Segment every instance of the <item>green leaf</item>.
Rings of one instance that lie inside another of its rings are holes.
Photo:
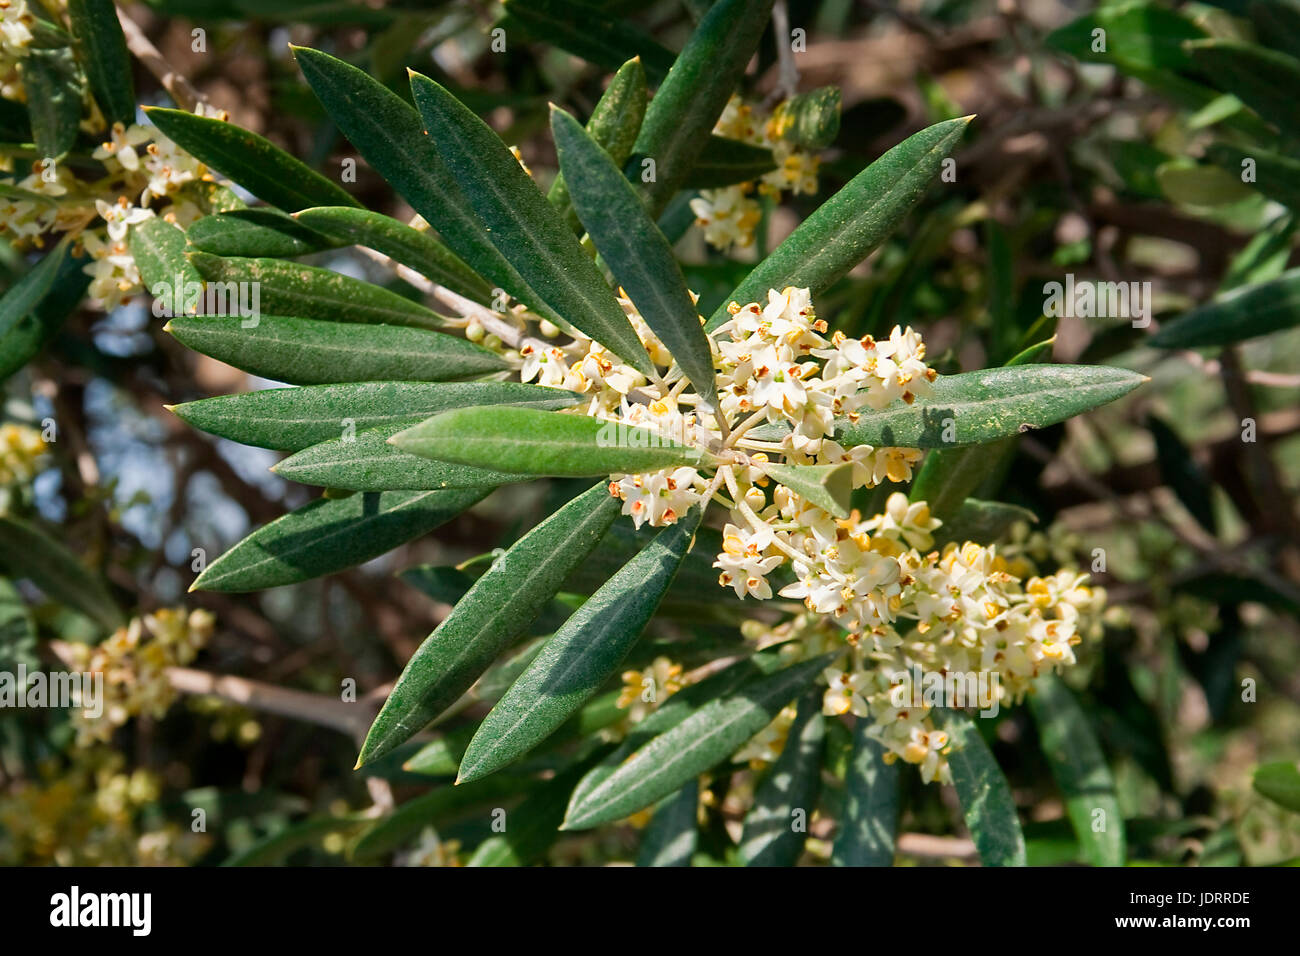
[[[1300,111],[1292,94],[1300,85],[1300,62],[1289,56],[1257,45],[1226,39],[1208,39],[1188,42],[1185,46],[1197,68],[1212,78],[1217,87],[1235,95],[1263,119],[1289,134],[1300,128]]]
[[[1120,398],[1147,380],[1144,376],[1128,370],[1103,366],[1019,365],[939,377],[934,384],[932,394],[909,405],[903,404],[878,412],[864,411],[856,424],[837,425],[835,439],[846,447],[865,445],[917,448],[942,448],[987,442],[1054,424]]]
[[[53,335],[83,294],[90,278],[81,271],[86,259],[69,257],[69,244],[61,242],[20,278],[0,298],[0,383],[21,368],[40,351],[46,341]]]
[[[655,178],[642,184],[651,214],[657,218],[690,173],[728,99],[736,89],[767,25],[774,0],[719,0],[709,8],[668,73],[649,106],[633,152],[631,167],[640,176],[643,157],[655,160]]]
[[[615,296],[570,229],[494,131],[439,84],[412,71],[411,84],[416,106],[444,163],[460,181],[472,206],[486,227],[491,241],[516,268],[530,287],[549,306],[548,317],[558,317],[604,345],[648,377],[654,373],[651,361]]]
[[[726,759],[773,720],[784,706],[804,691],[829,660],[829,654],[784,669],[708,703],[644,745],[601,782],[580,796],[576,791],[564,823],[564,830],[586,829],[623,818],[659,800]]]
[[[359,767],[406,741],[460,697],[489,666],[498,654],[520,636],[558,590],[565,577],[592,550],[618,514],[619,504],[601,483],[569,502],[519,540],[487,570],[410,659],[373,724],[360,750]]]
[[[327,575],[365,562],[425,534],[459,515],[487,495],[486,487],[443,491],[400,491],[358,494],[343,498],[316,500],[254,531],[208,566],[189,589],[231,592],[262,590]]]
[[[772,121],[778,131],[778,138],[807,150],[817,151],[829,147],[838,135],[841,121],[841,90],[835,86],[827,86],[791,97],[779,104],[773,112]]]
[[[8,578],[0,577],[0,670],[15,673],[19,664],[25,664],[30,671],[40,668],[40,660],[37,654],[37,637],[34,623],[20,592]]]
[[[242,186],[259,198],[288,212],[312,206],[329,205],[360,205],[350,193],[258,134],[221,120],[196,115],[183,110],[158,107],[145,107],[148,118],[162,133],[222,175]]]
[[[1213,301],[1162,325],[1148,341],[1151,346],[1168,349],[1196,348],[1229,345],[1300,325],[1300,268],[1287,271],[1277,279],[1264,283],[1235,289]]]
[[[1089,862],[1095,866],[1122,866],[1126,862],[1124,825],[1114,780],[1087,715],[1064,683],[1056,675],[1048,674],[1035,681],[1035,691],[1029,695],[1030,708],[1038,728],[1043,751],[1066,801],[1068,814],[1076,836]]]
[[[128,248],[139,270],[143,287],[152,295],[171,303],[183,304],[189,290],[202,288],[202,277],[186,256],[187,235],[180,227],[160,217],[156,216],[131,226],[128,241]]]
[[[274,473],[289,480],[329,488],[358,491],[407,490],[434,490],[450,488],[490,487],[524,480],[521,475],[432,460],[404,453],[388,442],[389,438],[405,426],[398,424],[371,429],[346,438],[337,437],[302,450],[271,467]]]
[[[420,304],[379,286],[322,268],[271,258],[224,258],[194,251],[189,258],[207,282],[225,284],[233,296],[234,283],[245,284],[259,293],[255,311],[327,320],[396,325],[436,329],[443,325],[442,317]]]
[[[845,801],[840,828],[833,847],[832,864],[838,866],[891,866],[894,860],[900,812],[900,767],[898,763],[886,763],[883,758],[887,748],[867,734],[872,721],[859,717],[854,724],[852,755],[845,778]]]
[[[764,472],[802,497],[836,517],[848,517],[852,487],[852,464],[846,463],[816,466],[769,464],[763,466]]]
[[[482,722],[461,763],[458,781],[476,780],[513,762],[549,736],[614,674],[656,610],[691,545],[702,513],[694,508],[691,513],[659,533],[645,550],[621,568],[560,628]]]
[[[808,828],[820,791],[821,766],[825,735],[825,721],[821,712],[821,693],[815,690],[800,700],[797,715],[780,756],[755,792],[753,806],[745,818],[738,851],[746,866],[794,866],[802,852]],[[796,818],[802,812],[802,821]]]
[[[1008,783],[970,717],[960,711],[943,710],[938,713],[943,726],[950,736],[952,750],[948,758],[957,794],[966,822],[984,866],[1025,866],[1024,839]]]
[[[356,813],[347,816],[313,818],[289,825],[280,829],[227,858],[221,865],[227,867],[269,866],[282,864],[286,857],[299,850],[318,845],[324,837],[336,833],[351,833],[373,822],[370,818]]]
[[[711,135],[682,186],[688,189],[713,189],[756,180],[777,167],[771,150],[716,135]]]
[[[644,62],[645,71],[655,83],[661,81],[674,64],[674,54],[647,34],[631,26],[612,12],[593,5],[572,0],[505,0],[506,17],[501,23],[512,36],[511,26],[517,25],[527,34],[608,69],[615,69],[635,56]]]
[[[621,168],[630,155],[646,109],[647,96],[645,71],[639,58],[623,64],[611,80],[609,86],[596,105],[586,126],[587,133],[610,157]],[[548,199],[565,218],[569,226],[575,230],[579,228],[578,218],[572,207],[572,202],[568,187],[561,172],[556,176],[547,195]]]
[[[781,662],[778,654],[768,653],[741,659],[704,679],[673,694],[640,722],[634,725],[616,750],[586,774],[576,786],[570,799],[571,808],[582,802],[646,743],[679,724],[703,706],[731,694],[743,685],[751,683],[776,670]]]
[[[11,577],[29,579],[51,599],[79,611],[111,631],[125,624],[125,618],[101,577],[87,569],[73,552],[38,525],[12,517],[0,515],[0,563]]]
[[[906,139],[867,167],[793,231],[775,251],[755,267],[712,316],[705,328],[713,329],[730,319],[728,303],[765,302],[769,289],[808,288],[817,297],[862,260],[892,233],[939,173],[944,160],[963,135],[971,117],[943,121]]]
[[[516,403],[534,404],[544,408],[562,408],[576,403],[581,397],[567,391],[517,383],[435,383],[374,382],[275,389],[204,399],[169,408],[193,427],[240,443],[279,450],[297,451],[319,443],[387,424],[409,423],[443,410],[465,406]]]
[[[1106,6],[1048,34],[1046,44],[1085,62],[1111,64],[1127,70],[1131,68],[1186,70],[1191,64],[1183,42],[1205,38],[1206,34],[1200,27],[1179,13],[1152,3],[1139,2]],[[1104,49],[1098,49],[1096,30],[1103,30]]]
[[[253,328],[244,327],[246,320],[238,316],[204,316],[173,317],[164,328],[189,348],[243,370],[270,380],[297,385],[367,382],[435,382],[483,375],[507,368],[506,363],[493,352],[455,336],[425,329],[264,315]]]
[[[320,51],[290,46],[301,71],[334,122],[370,165],[436,230],[447,245],[477,273],[532,308],[545,310],[545,306],[506,258],[492,244],[481,222],[427,134],[418,113],[406,102],[364,72]]]
[[[132,82],[132,64],[113,0],[68,0],[68,13],[73,37],[93,95],[103,114],[110,124],[117,121],[128,127],[135,120],[135,100]]]
[[[1191,450],[1168,424],[1154,416],[1148,416],[1146,426],[1156,443],[1156,458],[1161,478],[1175,494],[1183,506],[1203,528],[1213,535],[1217,533],[1211,477],[1194,457]]]
[[[1036,514],[1026,508],[997,501],[984,501],[968,497],[934,534],[935,546],[941,548],[948,543],[972,541],[987,545],[999,540],[1018,522],[1033,524],[1037,522]],[[919,497],[915,500],[926,500]]]
[[[393,437],[392,442],[403,451],[441,460],[538,476],[578,477],[645,472],[676,466],[701,466],[706,460],[706,452],[678,444],[640,427],[624,427],[580,414],[556,414],[532,408],[459,408],[435,416]]]
[[[1237,176],[1216,166],[1196,165],[1181,159],[1162,164],[1156,171],[1157,181],[1164,197],[1177,204],[1210,207],[1230,204],[1249,199],[1252,194],[1248,186]]]
[[[1262,0],[1249,3],[1248,12],[1255,29],[1255,36],[1263,43],[1293,57],[1300,58],[1300,7],[1290,0]]]
[[[573,185],[573,201],[580,219],[614,277],[709,407],[717,408],[716,382],[710,342],[705,334],[698,313],[668,241],[648,215],[637,194],[607,153],[588,136],[572,116],[553,106],[551,123],[561,168]]]
[[[190,226],[187,235],[190,243],[196,250],[219,256],[289,258],[337,248],[347,244],[307,227],[293,217],[269,208],[239,209],[239,210],[203,217]]]
[[[366,246],[414,270],[429,279],[475,301],[486,302],[491,298],[491,290],[487,283],[447,247],[430,235],[387,216],[367,210],[336,206],[306,209],[294,214],[297,221],[313,230],[330,236],[340,243]]]
[[[1300,813],[1300,767],[1286,760],[1264,764],[1256,768],[1253,778],[1253,786],[1256,791],[1273,802],[1291,811]]]
[[[63,157],[76,141],[81,116],[82,90],[75,59],[70,50],[48,50],[32,49],[21,59],[19,67],[26,96],[33,138],[37,150],[46,162]]]
[[[636,860],[637,867],[678,867],[689,866],[698,842],[697,817],[699,802],[698,780],[691,780],[676,793],[664,799],[656,810],[642,837]]]

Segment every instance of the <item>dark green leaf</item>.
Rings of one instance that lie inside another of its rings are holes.
[[[1183,70],[1191,65],[1183,45],[1185,41],[1205,38],[1205,32],[1189,19],[1179,13],[1153,3],[1138,2],[1110,5],[1080,18],[1056,30],[1047,37],[1048,45],[1086,62],[1111,64],[1126,70],[1132,68]]]
[[[712,134],[701,152],[683,185],[686,189],[713,189],[756,180],[777,167],[771,150]]]
[[[572,198],[581,221],[616,280],[709,407],[717,408],[715,373],[710,344],[669,243],[647,213],[638,196],[609,155],[565,112],[553,107],[551,123],[562,170],[572,184]]]
[[[238,316],[185,316],[171,319],[164,328],[188,347],[240,369],[271,380],[297,385],[366,382],[435,382],[481,375],[506,368],[506,363],[493,352],[451,335],[417,328],[263,315],[254,328],[243,327],[246,320]]]
[[[1273,281],[1236,289],[1209,303],[1166,323],[1147,341],[1155,347],[1170,349],[1196,348],[1228,345],[1293,327],[1300,323],[1300,269],[1292,269]]]
[[[140,273],[142,285],[149,294],[163,301],[167,308],[176,311],[177,304],[183,306],[191,290],[202,289],[202,277],[186,256],[187,234],[178,226],[156,216],[131,226],[127,245]]]
[[[113,0],[68,0],[67,9],[73,37],[94,98],[109,123],[119,122],[127,127],[135,120],[135,100],[132,82],[132,64]]]
[[[277,519],[250,534],[207,567],[190,589],[232,592],[260,590],[312,579],[360,564],[419,537],[459,515],[486,495],[488,488],[439,491],[400,491],[358,494],[338,499],[319,499]]]
[[[219,256],[289,258],[337,248],[347,244],[309,228],[292,217],[273,209],[259,208],[236,210],[199,219],[188,229],[187,236],[194,249]]]
[[[538,40],[553,44],[590,62],[614,70],[633,57],[640,57],[651,80],[658,84],[673,66],[674,54],[651,37],[600,7],[571,0],[505,0],[506,17],[502,24],[512,36],[510,27],[516,24],[525,32]]]
[[[81,272],[86,259],[70,257],[68,244],[64,242],[55,247],[8,289],[0,299],[0,382],[4,381],[33,358],[56,331],[83,294],[90,277]]]
[[[75,60],[70,50],[38,50],[31,50],[21,60],[20,71],[26,96],[31,127],[36,148],[46,162],[61,158],[72,146],[77,137],[82,103],[81,85]]]
[[[372,822],[370,818],[357,814],[337,817],[312,818],[282,828],[227,858],[221,865],[228,867],[269,866],[282,864],[286,857],[299,850],[320,844],[323,838],[335,833],[351,833]]]
[[[240,443],[281,450],[297,451],[319,443],[383,425],[417,421],[422,417],[451,408],[511,403],[536,404],[543,408],[562,408],[576,403],[580,397],[566,391],[516,383],[435,383],[372,382],[264,390],[201,400],[170,407],[176,414],[193,427]]]
[[[162,133],[219,173],[247,189],[259,198],[288,212],[312,206],[329,205],[360,205],[347,190],[313,170],[260,135],[214,118],[202,117],[182,110],[148,106],[145,111],[149,119]]]
[[[1213,79],[1217,87],[1235,95],[1263,119],[1289,134],[1300,128],[1300,110],[1292,94],[1300,85],[1300,62],[1287,55],[1256,45],[1228,39],[1193,40],[1185,45],[1195,66]]]
[[[872,721],[858,717],[854,727],[852,756],[845,779],[845,799],[842,822],[832,852],[832,864],[839,866],[891,866],[894,860],[900,811],[900,769],[898,763],[886,763],[883,758],[886,748],[867,733]]]
[[[952,750],[948,758],[953,780],[966,822],[984,866],[1025,866],[1024,839],[1008,783],[970,717],[960,711],[946,710],[939,713],[943,728],[949,733]]]
[[[986,545],[999,541],[1018,521],[1032,524],[1037,521],[1035,514],[1026,508],[1001,502],[980,500],[967,498],[934,534],[935,546],[941,548],[949,542],[961,543],[971,541]],[[917,496],[916,500],[926,500]]]
[[[891,234],[941,170],[942,164],[964,133],[971,116],[941,122],[908,138],[867,167],[799,226],[772,254],[757,265],[715,312],[706,327],[712,329],[730,319],[727,306],[732,300],[744,305],[754,301],[765,302],[769,289],[809,288],[816,297],[855,266]]]
[[[550,735],[614,674],[656,610],[693,542],[701,511],[694,509],[675,525],[660,532],[646,549],[621,568],[561,627],[483,721],[461,762],[459,781],[477,779],[510,764]]]
[[[653,375],[653,367],[644,348],[613,293],[566,224],[494,131],[439,84],[417,73],[410,74],[415,102],[441,158],[461,183],[469,201],[487,229],[490,240],[515,267],[533,291],[549,306],[548,317],[558,317],[604,345],[644,374]]]
[[[558,590],[565,577],[591,551],[617,515],[619,506],[601,483],[571,501],[525,535],[490,567],[410,659],[368,733],[358,760],[358,767],[403,743],[454,702],[526,628]]]
[[[122,612],[101,577],[87,569],[73,552],[47,531],[35,524],[13,517],[0,515],[0,562],[11,577],[29,579],[51,599],[74,608],[111,631],[126,623]]]
[[[805,149],[815,151],[828,148],[839,134],[841,115],[841,90],[835,86],[828,86],[791,97],[778,105],[772,116],[777,138]]]
[[[699,804],[698,780],[691,780],[676,793],[664,799],[657,808],[642,837],[635,864],[640,867],[676,867],[689,866],[698,842],[697,815]]]
[[[781,754],[755,793],[753,806],[745,818],[738,853],[747,866],[794,866],[801,854],[820,790],[820,775],[825,733],[825,721],[821,712],[821,692],[813,691],[800,700],[795,721],[791,727]]]

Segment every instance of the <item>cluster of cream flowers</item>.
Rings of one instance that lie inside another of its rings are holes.
[[[754,182],[746,182],[716,189],[704,189],[690,204],[709,244],[723,251],[752,246],[762,210],[753,196],[755,192],[777,198],[783,193],[813,195],[817,190],[818,157],[784,140],[775,115],[760,115],[760,110],[733,95],[714,128],[714,134],[771,150],[777,167]]]
[[[28,427],[11,423],[0,425],[0,489],[11,485],[29,482],[39,471],[48,448],[39,431]]]
[[[140,275],[127,242],[130,228],[157,215],[185,228],[203,214],[199,185],[210,187],[213,177],[206,166],[150,125],[126,125],[115,123],[105,130],[92,104],[88,104],[89,117],[82,125],[102,132],[105,138],[91,155],[102,163],[106,174],[97,178],[80,178],[69,167],[50,158],[34,161],[27,176],[4,184],[14,188],[15,194],[0,198],[0,231],[18,248],[44,248],[55,234],[70,235],[93,260],[84,269],[92,278],[87,295],[96,306],[108,311],[142,291]],[[195,113],[225,119],[225,114],[200,104]]]
[[[13,100],[24,99],[24,91],[19,68],[22,60],[29,54],[34,36],[32,30],[36,20],[27,6],[26,0],[0,0],[0,97]]]
[[[562,343],[556,329],[543,327],[542,338],[525,338],[514,357],[523,380],[570,389],[590,398],[571,412],[648,430],[664,439],[707,450],[716,464],[610,477],[610,489],[637,526],[670,526],[693,507],[717,500],[730,511],[717,560],[720,584],[742,598],[802,601],[807,611],[761,635],[760,645],[784,643],[802,658],[836,652],[835,664],[823,673],[825,714],[866,718],[889,758],[917,765],[926,781],[950,779],[946,757],[950,742],[932,718],[933,705],[912,682],[916,674],[977,675],[990,698],[965,701],[980,708],[1022,700],[1036,676],[1074,664],[1074,646],[1095,631],[1104,595],[1071,567],[1041,576],[1031,554],[1043,551],[1042,536],[1021,533],[1003,550],[966,541],[935,548],[934,534],[941,524],[925,504],[894,492],[879,515],[837,517],[769,475],[770,465],[845,465],[855,489],[909,480],[922,452],[913,448],[844,447],[835,440],[837,424],[930,394],[936,375],[925,363],[925,345],[912,329],[894,328],[886,340],[830,335],[813,310],[808,289],[770,290],[766,304],[730,305],[730,320],[710,332],[719,408],[709,407],[691,388],[629,300],[622,303],[656,366],[669,370],[649,381],[598,344],[580,336]],[[795,713],[791,707],[735,756],[761,764],[778,755]],[[630,705],[644,675],[629,673],[624,698]]]
[[[98,645],[71,644],[73,658],[69,664],[78,671],[103,675],[103,706],[99,717],[92,717],[80,708],[73,710],[77,725],[79,747],[97,741],[108,742],[114,731],[134,715],[143,714],[161,718],[178,695],[166,675],[167,668],[189,664],[211,636],[215,621],[211,612],[199,609],[187,613],[178,608],[161,610],[135,618]]]

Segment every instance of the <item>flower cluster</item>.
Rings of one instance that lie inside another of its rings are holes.
[[[25,97],[19,67],[22,60],[29,54],[34,36],[31,28],[35,25],[35,18],[28,9],[26,0],[0,0],[0,97],[18,101]]]
[[[95,741],[108,741],[114,731],[134,715],[145,714],[160,718],[175,700],[177,693],[168,680],[166,672],[169,667],[186,665],[192,661],[211,636],[214,626],[214,617],[205,610],[163,609],[134,619],[98,645],[71,644],[73,658],[69,664],[79,671],[103,675],[103,705],[99,717],[93,718],[81,709],[75,711],[80,746]]]
[[[30,481],[39,471],[48,448],[40,432],[25,426],[10,423],[0,426],[0,488]]]
[[[733,95],[714,128],[714,134],[771,150],[777,168],[765,174],[756,182],[746,182],[716,189],[704,189],[690,204],[709,244],[725,252],[733,247],[748,248],[754,243],[756,228],[761,219],[761,208],[753,197],[755,193],[778,198],[784,193],[812,195],[816,193],[819,158],[784,139],[780,123],[774,114],[764,115],[755,107]]]

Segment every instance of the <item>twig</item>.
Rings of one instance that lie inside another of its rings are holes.
[[[192,113],[198,105],[207,103],[207,98],[190,83],[187,78],[173,68],[151,42],[140,27],[119,7],[117,13],[130,52],[153,74],[181,108]]]

